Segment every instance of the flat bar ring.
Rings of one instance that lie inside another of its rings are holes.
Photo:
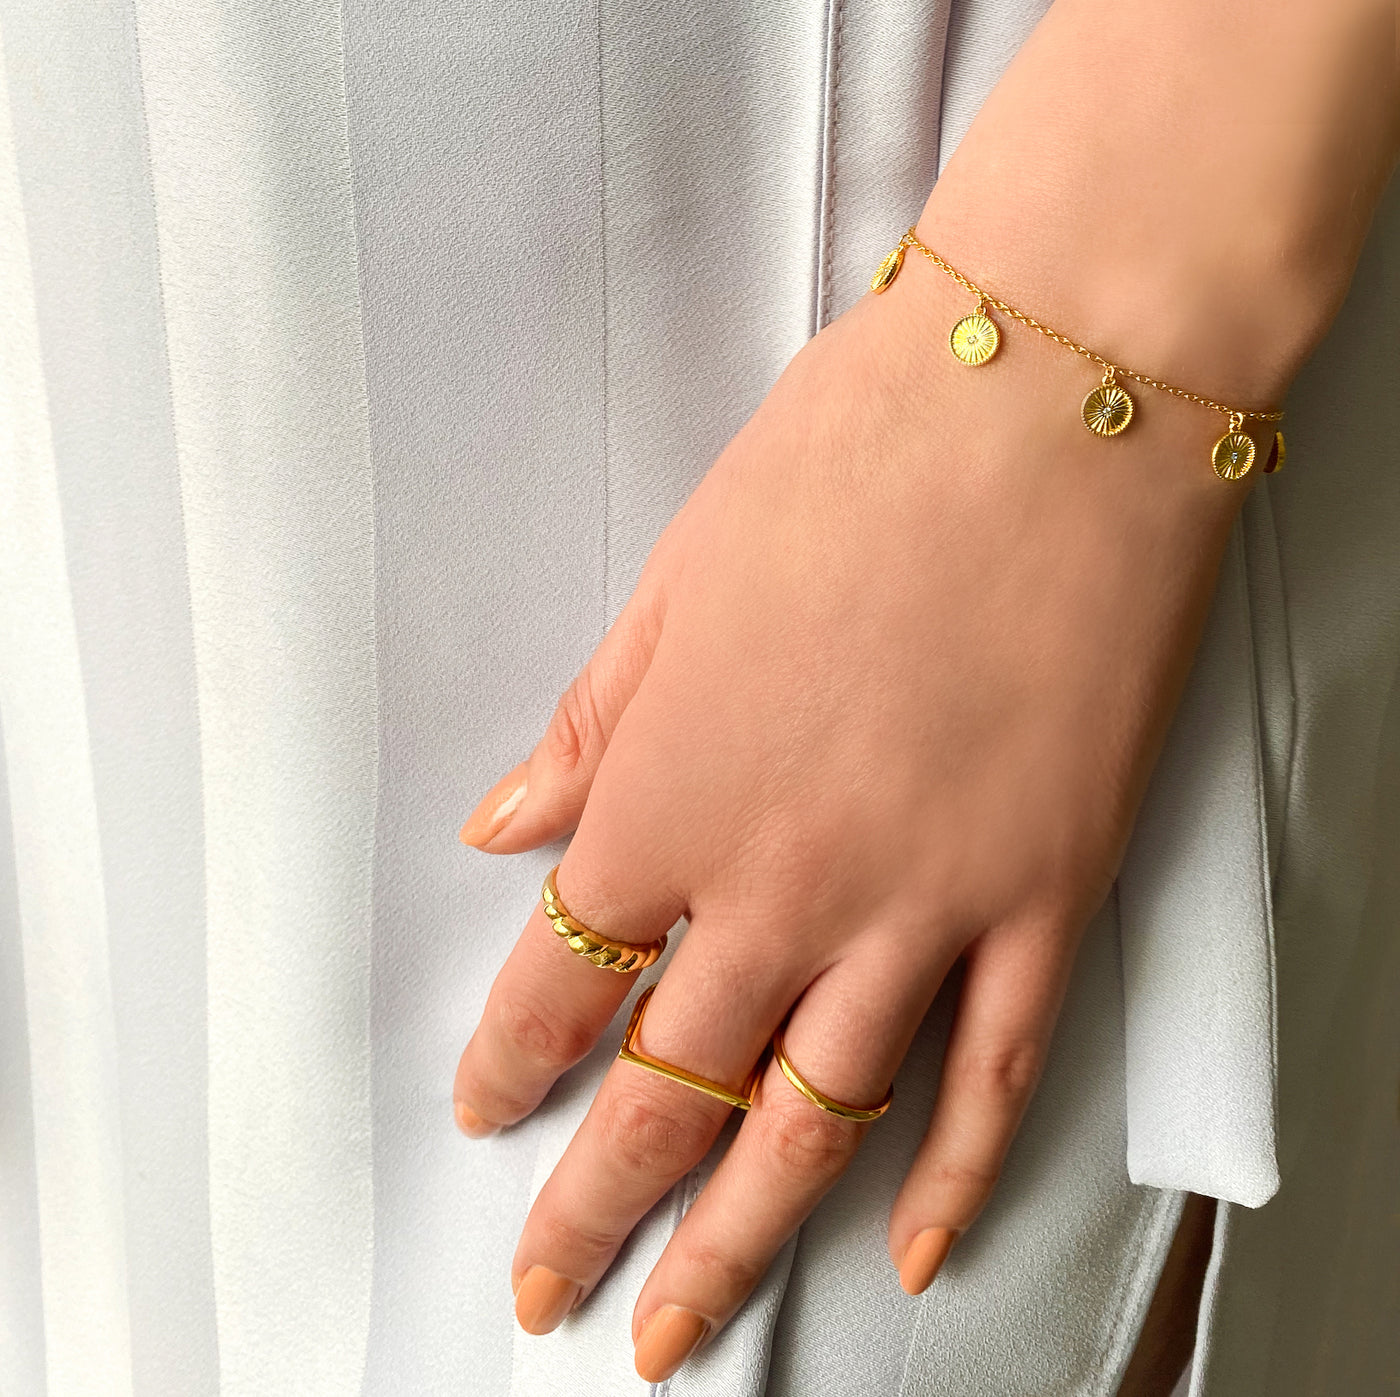
[[[569,949],[597,966],[620,973],[630,973],[647,968],[657,960],[666,946],[667,938],[664,934],[657,940],[642,944],[615,941],[598,934],[570,915],[560,899],[556,884],[557,864],[546,876],[542,890],[543,909],[556,934],[568,945]]]
[[[772,1045],[773,1055],[781,1070],[793,1087],[809,1101],[820,1109],[841,1118],[857,1122],[865,1122],[877,1119],[889,1109],[893,1099],[893,1085],[889,1088],[883,1100],[875,1107],[865,1108],[852,1107],[828,1097],[817,1090],[796,1071],[786,1054],[781,1029],[773,1035]]]
[[[756,1064],[738,1092],[672,1064],[663,1062],[640,1051],[635,1045],[645,1011],[656,986],[651,984],[639,997],[634,1008],[619,1051],[620,1059],[705,1093],[735,1108],[746,1110],[751,1108],[761,1071],[762,1062]]]

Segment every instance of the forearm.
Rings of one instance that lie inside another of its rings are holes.
[[[1261,406],[1278,401],[1339,307],[1400,140],[1396,0],[1057,0],[985,104],[931,196],[918,226],[927,239],[988,288],[1129,365],[1231,401]]]

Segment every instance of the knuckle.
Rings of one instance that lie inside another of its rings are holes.
[[[516,1053],[535,1065],[563,1070],[583,1057],[591,1045],[591,1036],[581,1025],[542,1010],[522,997],[510,995],[500,997],[495,1006],[497,1024],[501,1033]]]
[[[683,1116],[654,1098],[629,1091],[619,1091],[602,1099],[599,1104],[601,1130],[613,1154],[627,1170],[647,1176],[670,1177],[683,1173],[702,1157],[709,1144],[712,1131],[708,1121]]]
[[[918,1185],[925,1198],[936,1198],[939,1214],[969,1222],[979,1213],[993,1193],[1001,1176],[1001,1167],[993,1163],[970,1165],[954,1159],[931,1159],[918,1169]]]
[[[784,1174],[832,1181],[843,1172],[854,1153],[860,1139],[858,1126],[820,1110],[804,1101],[781,1099],[763,1108],[753,1122],[759,1129],[759,1144],[768,1167]]]
[[[927,1164],[922,1172],[925,1184],[941,1197],[958,1200],[964,1205],[980,1206],[991,1193],[998,1182],[1000,1170],[994,1163],[986,1166],[967,1164],[948,1159],[934,1159]]]
[[[610,1261],[621,1239],[615,1234],[557,1214],[541,1218],[534,1224],[539,1229],[533,1240],[541,1256],[571,1259],[576,1264],[580,1260],[587,1264],[581,1269],[601,1269]]]
[[[596,745],[605,738],[596,702],[590,668],[586,666],[568,687],[560,699],[545,736],[551,760],[564,771],[575,769]]]
[[[683,1257],[684,1268],[691,1278],[700,1282],[703,1293],[723,1296],[736,1301],[751,1292],[762,1278],[767,1268],[766,1259],[744,1257],[709,1244],[699,1243],[686,1247]]]
[[[983,1045],[968,1051],[964,1060],[959,1065],[959,1073],[971,1088],[984,1098],[1013,1107],[1024,1105],[1031,1095],[1040,1076],[1043,1054],[1039,1044],[1027,1039]]]

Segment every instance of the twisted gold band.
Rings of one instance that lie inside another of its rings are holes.
[[[633,1011],[619,1051],[619,1058],[647,1070],[705,1093],[741,1110],[751,1109],[761,1070],[761,1062],[755,1065],[748,1077],[737,1092],[715,1082],[692,1073],[685,1069],[659,1060],[640,1051],[635,1045],[645,1011],[656,986],[651,984],[639,997]]]
[[[546,875],[542,890],[544,910],[556,934],[566,942],[570,950],[600,967],[623,973],[629,973],[647,968],[656,961],[665,947],[667,939],[665,935],[652,942],[643,944],[615,941],[598,934],[570,915],[560,899],[555,879],[558,865]]]
[[[773,1035],[772,1048],[774,1057],[784,1075],[794,1088],[819,1109],[844,1119],[859,1122],[873,1121],[883,1115],[890,1107],[893,1097],[893,1086],[889,1088],[883,1100],[874,1108],[861,1108],[849,1106],[824,1095],[808,1083],[795,1069],[786,1054],[781,1029]]]

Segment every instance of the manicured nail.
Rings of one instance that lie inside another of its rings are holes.
[[[522,802],[526,793],[527,763],[521,763],[492,788],[477,806],[459,832],[459,839],[465,844],[483,850],[500,834]]]
[[[534,1265],[526,1271],[515,1291],[515,1311],[518,1322],[527,1333],[543,1336],[555,1329],[572,1310],[581,1293],[581,1285],[541,1265]]]
[[[461,1132],[469,1138],[476,1139],[486,1138],[497,1131],[498,1126],[481,1118],[464,1103],[456,1100],[454,1107],[456,1122]]]
[[[922,1231],[908,1244],[899,1268],[899,1277],[902,1288],[911,1296],[919,1295],[933,1282],[958,1236],[957,1231],[946,1228],[930,1228]]]
[[[679,1305],[666,1305],[649,1317],[643,1326],[635,1347],[635,1368],[640,1377],[650,1382],[661,1382],[672,1376],[703,1339],[710,1328],[709,1322],[695,1312]]]

